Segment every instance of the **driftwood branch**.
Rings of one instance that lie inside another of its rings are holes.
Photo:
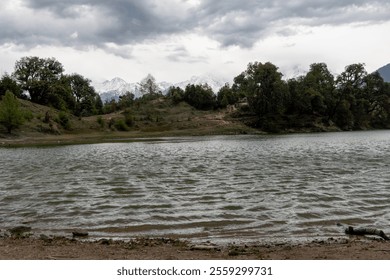
[[[385,240],[390,240],[390,238],[381,230],[373,228],[355,228],[351,226],[347,226],[346,228],[345,226],[345,233],[351,235],[373,235],[378,236],[384,239]],[[341,226],[343,225],[339,224],[337,225]]]

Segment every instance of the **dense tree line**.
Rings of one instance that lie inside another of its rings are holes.
[[[103,105],[99,96],[91,85],[91,81],[78,74],[72,74],[68,75],[64,74],[64,66],[54,58],[24,57],[15,63],[15,68],[12,75],[4,74],[0,81],[0,96],[4,95],[8,90],[17,97],[31,100],[32,102],[53,107],[60,110],[69,112],[77,116],[87,116],[101,113]]]
[[[166,98],[174,105],[184,101],[198,110],[213,110],[226,107],[230,105],[235,106],[239,103],[246,104],[245,110],[236,112],[250,116],[250,125],[266,130],[277,130],[308,127],[319,123],[323,126],[335,125],[344,130],[371,128],[390,128],[390,84],[385,82],[378,72],[367,73],[363,64],[358,63],[346,66],[344,71],[335,77],[324,63],[313,63],[306,74],[285,81],[277,66],[269,62],[265,63],[256,62],[248,64],[247,69],[235,77],[232,85],[226,84],[215,94],[208,84],[200,85],[188,84],[184,90],[178,87],[171,87],[165,97],[159,89],[153,76],[150,74],[139,83],[141,97],[137,98],[129,91],[117,100],[112,100],[103,105],[100,97],[91,85],[91,81],[78,74],[65,75],[63,65],[54,58],[24,57],[15,63],[15,70],[11,75],[5,74],[0,78],[0,98],[12,103],[10,94],[5,98],[6,91],[18,97],[80,116],[84,116],[121,111],[131,112],[132,107],[160,98]],[[3,120],[5,110],[3,105]]]
[[[319,121],[325,126],[334,124],[345,130],[369,128],[385,128],[390,127],[390,84],[385,82],[378,72],[368,74],[363,64],[354,64],[347,66],[343,72],[336,77],[331,73],[325,63],[313,63],[306,75],[287,80],[282,80],[282,75],[276,66],[269,62],[265,63],[256,62],[248,64],[247,69],[234,78],[233,86],[224,85],[215,96],[207,85],[188,85],[185,90],[178,88],[171,88],[167,96],[175,103],[184,101],[198,109],[206,110],[220,108],[235,104],[244,98],[248,104],[250,113],[257,119],[251,124],[265,130],[282,129],[294,127],[311,126],[310,122]],[[309,123],[302,121],[309,119]]]
[[[340,75],[334,76],[330,71],[325,63],[313,63],[306,74],[289,80],[284,80],[277,66],[269,62],[265,63],[255,62],[248,64],[247,69],[235,77],[232,85],[226,84],[215,94],[207,84],[201,85],[188,84],[184,90],[178,87],[171,87],[166,96],[174,105],[184,101],[198,110],[212,110],[222,108],[242,102],[247,103],[248,107],[244,113],[253,115],[256,119],[249,124],[265,130],[279,130],[291,128],[310,128],[315,122],[325,126],[335,125],[341,129],[346,130],[370,128],[385,128],[390,127],[390,84],[385,82],[377,72],[368,74],[363,64],[353,64],[346,67]],[[123,102],[129,97],[124,97],[114,104],[117,108],[124,109],[126,105],[161,97],[154,79],[150,74],[140,85],[144,88],[144,96],[136,100],[130,97],[130,102]]]
[[[172,99],[174,103],[185,102],[199,110],[210,110],[215,108],[216,104],[216,97],[211,87],[206,84],[200,85],[188,84],[184,90],[178,87],[173,87],[169,89],[167,96]]]
[[[247,70],[235,78],[232,90],[238,95],[245,95],[248,99],[250,108],[258,117],[258,126],[262,127],[270,119],[279,119],[283,126],[283,120],[290,119],[284,126],[300,126],[302,117],[310,116],[314,119],[319,117],[323,124],[328,125],[332,122],[342,129],[348,130],[375,127],[388,127],[390,123],[390,87],[377,72],[368,74],[363,64],[354,64],[347,66],[341,74],[334,78],[325,63],[316,63],[311,65],[307,74],[287,81],[282,80],[282,75],[272,63],[256,63],[249,64]]]

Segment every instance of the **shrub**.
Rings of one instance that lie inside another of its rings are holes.
[[[114,126],[117,130],[122,131],[128,131],[129,129],[124,120],[122,119],[118,119],[116,120],[115,121]]]
[[[67,113],[62,111],[60,111],[58,115],[58,117],[56,121],[58,123],[65,129],[68,130],[71,128],[71,125],[69,117]]]
[[[110,117],[108,124],[108,126],[111,130],[112,128],[112,127],[115,123],[115,119],[111,118]]]
[[[23,114],[24,117],[27,121],[31,121],[34,117],[32,112],[30,111],[24,111]]]
[[[18,100],[11,91],[7,91],[2,99],[0,103],[0,124],[4,126],[7,130],[8,133],[11,133],[13,129],[15,129],[22,125],[24,121],[24,116],[23,112],[20,108],[20,105]]]
[[[105,124],[105,120],[101,117],[103,116],[98,116],[97,119],[97,123],[101,126],[99,127],[104,128]]]
[[[49,111],[46,111],[45,116],[43,122],[46,123],[50,123],[50,122],[52,118],[52,117]]]
[[[132,113],[129,109],[126,109],[123,113],[125,120],[124,120],[126,125],[129,127],[135,126],[134,125],[134,117]]]

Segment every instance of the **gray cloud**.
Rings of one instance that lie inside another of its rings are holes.
[[[119,44],[129,44],[156,37],[160,35],[171,34],[182,31],[183,26],[178,25],[174,20],[177,17],[173,14],[171,15],[161,14],[154,3],[156,1],[146,0],[141,1],[133,0],[116,0],[112,1],[98,0],[80,0],[62,1],[56,0],[52,1],[46,0],[25,0],[28,7],[35,10],[45,10],[51,12],[54,17],[63,18],[67,18],[71,20],[81,21],[84,16],[92,15],[89,29],[84,31],[93,33],[86,37],[87,42],[94,44],[101,42],[113,42]]]
[[[109,52],[113,49],[117,55],[120,48],[113,48],[112,43],[120,46],[133,44],[164,35],[171,35],[182,31],[183,26],[174,21],[165,14],[160,14],[151,1],[132,1],[120,0],[112,1],[90,0],[50,1],[46,0],[24,0],[24,6],[13,9],[0,9],[0,44],[11,43],[22,45],[28,48],[38,45],[60,45],[80,48],[91,46],[102,48]],[[107,43],[111,46],[106,49]]]
[[[183,46],[177,46],[167,50],[168,55],[167,58],[171,60],[171,61],[189,63],[207,63],[207,57],[203,56],[197,56],[191,55],[189,51]]]
[[[258,40],[270,34],[287,35],[298,25],[318,26],[323,25],[335,25],[368,22],[375,22],[388,21],[390,18],[390,5],[387,0],[375,1],[370,1],[362,0],[358,1],[346,0],[299,0],[295,1],[273,0],[266,1],[256,0],[250,0],[242,3],[233,0],[223,1],[204,0],[200,8],[200,21],[202,21],[202,28],[209,36],[213,36],[219,40],[223,45],[237,45],[246,47],[250,47]]]
[[[203,0],[195,6],[184,0],[168,0],[164,1],[150,0],[115,0],[111,1],[97,0],[21,0],[22,5],[12,9],[12,0],[7,0],[0,5],[0,44],[12,43],[30,48],[39,45],[56,45],[83,48],[90,46],[97,47],[119,56],[130,57],[129,45],[171,36],[193,32],[200,33],[220,42],[222,46],[237,45],[243,47],[250,47],[259,40],[271,34],[286,36],[294,33],[295,26],[302,25],[312,26],[383,22],[390,20],[390,3],[386,0],[371,1],[365,0],[297,0],[293,1],[275,0],[227,0],[223,1]],[[176,54],[177,59],[185,59],[187,54],[184,52]]]

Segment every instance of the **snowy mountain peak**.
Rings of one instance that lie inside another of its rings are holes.
[[[184,89],[189,84],[199,85],[208,84],[212,89],[214,93],[217,93],[221,87],[222,88],[225,84],[226,82],[220,79],[210,76],[192,76],[190,79],[176,84],[174,85]]]
[[[129,91],[133,93],[136,98],[142,95],[139,89],[139,83],[128,83],[121,78],[117,77],[110,80],[108,80],[101,83],[95,83],[94,86],[95,90],[99,93],[104,103],[113,99],[117,100],[119,97]],[[220,88],[224,86],[225,82],[219,79],[213,77],[205,76],[200,77],[198,76],[193,76],[188,80],[181,82],[175,84],[167,82],[162,82],[156,83],[162,93],[166,94],[169,88],[173,86],[182,88],[183,90],[189,84],[208,84],[216,94]]]
[[[114,78],[110,81],[105,81],[104,84],[107,84],[108,86],[108,84],[116,86],[122,86],[126,84],[126,81],[124,79],[117,77],[115,78]]]
[[[126,90],[127,86],[128,85],[126,81],[120,78],[116,77],[111,80],[104,81],[103,83],[98,83],[94,85],[95,88],[97,92],[102,93],[100,92],[105,92],[115,90],[121,91],[121,92]]]

